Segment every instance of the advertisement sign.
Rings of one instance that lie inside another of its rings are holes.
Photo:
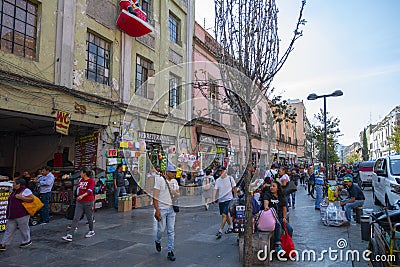
[[[59,110],[57,110],[56,121],[56,132],[66,135],[68,135],[68,131],[70,123],[71,118],[71,114],[70,113]]]
[[[5,231],[6,227],[7,220],[6,216],[6,212],[8,203],[8,198],[11,193],[10,188],[11,187],[5,186],[0,186],[0,231]]]

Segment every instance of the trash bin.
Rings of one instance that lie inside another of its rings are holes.
[[[361,236],[362,240],[367,241],[371,240],[370,239],[370,216],[364,215],[360,217],[361,227]]]

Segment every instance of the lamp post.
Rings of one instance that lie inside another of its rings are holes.
[[[324,142],[325,148],[324,146],[325,163],[325,167],[327,171],[329,170],[328,166],[328,162],[327,143],[327,135],[326,108],[326,99],[327,97],[331,97],[342,96],[343,94],[344,93],[340,90],[337,90],[332,93],[327,95],[317,95],[314,93],[308,95],[307,100],[315,100],[319,98],[323,98],[324,100]],[[325,173],[326,177],[328,177],[328,173]]]

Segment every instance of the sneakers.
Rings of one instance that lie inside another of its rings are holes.
[[[156,250],[159,252],[161,252],[161,243],[156,241],[155,242]]]
[[[175,261],[176,259],[174,255],[173,251],[169,252],[168,251],[168,255],[167,258],[171,261]]]
[[[89,231],[85,236],[85,238],[90,238],[94,236],[95,234],[95,232],[93,231]]]
[[[282,251],[284,251],[282,247],[280,246],[282,245],[276,245],[275,247],[275,251],[278,253]]]
[[[6,251],[6,245],[2,244],[0,246],[0,251]]]
[[[72,235],[70,234],[68,234],[62,237],[61,238],[66,241],[71,242],[72,242]]]
[[[217,236],[216,239],[220,239],[222,237],[222,233],[220,232],[219,232],[215,235]]]
[[[233,229],[232,228],[228,228],[225,232],[225,234],[228,234],[233,233]]]
[[[20,244],[20,246],[18,247],[23,248],[30,246],[32,243],[31,239],[30,241],[29,241],[25,243]]]

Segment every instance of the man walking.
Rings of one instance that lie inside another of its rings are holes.
[[[222,221],[219,229],[216,235],[218,240],[222,237],[222,233],[226,222],[228,225],[228,230],[225,231],[225,235],[233,232],[233,226],[230,219],[229,214],[229,204],[233,197],[236,197],[236,185],[235,181],[232,177],[227,175],[226,168],[221,166],[218,171],[220,177],[216,180],[215,185],[213,192],[213,199],[216,204],[216,194],[219,190],[219,198],[218,196],[220,214],[222,217]]]
[[[50,214],[49,204],[51,195],[51,191],[54,183],[54,176],[51,172],[51,168],[48,166],[46,166],[42,168],[42,173],[43,175],[35,179],[36,184],[38,182],[40,195],[39,194],[40,199],[44,205],[41,209],[40,212],[42,225],[50,222],[50,217],[49,212]]]
[[[159,253],[161,250],[161,242],[162,234],[167,228],[168,244],[168,254],[167,258],[171,261],[175,261],[174,248],[174,241],[175,233],[174,229],[175,225],[175,212],[172,205],[172,198],[178,197],[180,196],[179,187],[177,180],[175,179],[176,175],[176,168],[172,165],[168,165],[166,169],[165,178],[161,176],[155,176],[155,180],[153,198],[153,203],[155,211],[155,215],[154,216],[157,221],[157,231],[156,229],[155,243],[156,249]]]

